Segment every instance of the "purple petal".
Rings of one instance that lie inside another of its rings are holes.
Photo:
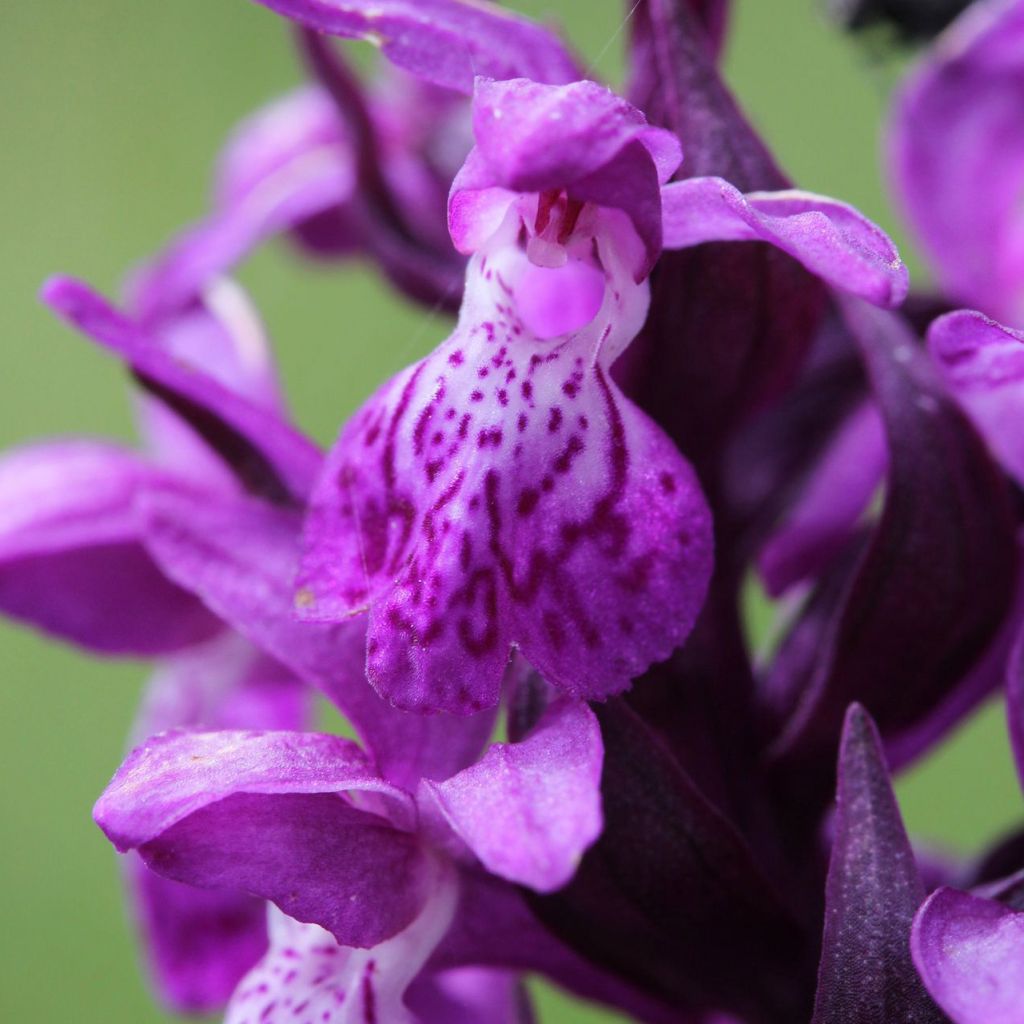
[[[212,1013],[223,1009],[239,981],[254,966],[267,950],[266,905],[261,899],[235,892],[200,889],[164,878],[149,869],[134,852],[126,857],[125,874],[143,935],[153,983],[165,1005],[174,1012],[186,1014]]]
[[[1024,1004],[1024,913],[1014,911],[993,901],[942,887],[929,897],[915,918],[911,940],[914,961],[928,991],[955,1024],[1018,1024]]]
[[[649,126],[641,112],[605,87],[586,80],[556,87],[521,79],[497,82],[478,79],[473,95],[473,127],[477,145],[453,183],[449,206],[449,227],[457,248],[466,254],[475,251],[500,223],[515,193],[565,192],[568,198],[624,211],[644,244],[644,255],[633,269],[637,280],[644,278],[662,250],[659,184],[668,180],[682,158],[678,140],[667,131]]]
[[[299,524],[296,514],[252,500],[215,504],[164,499],[147,503],[147,543],[167,575],[198,595],[221,618],[328,695],[349,718],[376,759],[384,777],[413,790],[421,778],[444,779],[472,763],[483,748],[493,728],[494,713],[456,719],[448,715],[421,716],[396,710],[378,697],[365,678],[365,618],[325,624],[296,621],[294,614],[294,580],[299,558]]]
[[[164,653],[207,639],[220,630],[220,623],[187,593],[163,576],[141,545],[135,505],[140,494],[152,488],[178,487],[177,481],[127,449],[99,442],[69,441],[33,446],[9,453],[0,460],[0,609],[7,614],[90,649],[107,653],[145,655]]]
[[[388,818],[407,828],[414,818],[409,796],[380,780],[359,748],[342,738],[308,733],[223,731],[203,733],[167,733],[152,739],[129,756],[95,806],[94,818],[119,850],[138,849],[148,866],[163,876],[203,888],[239,890],[273,901],[291,916],[321,924],[347,945],[372,946],[405,927],[418,913],[427,892],[427,863],[415,837],[392,826]],[[389,818],[357,808],[343,793],[358,793],[362,804],[387,814]]]
[[[686,636],[702,601],[711,563],[710,522],[694,473],[671,443],[618,390],[607,369],[634,334],[646,310],[646,289],[634,283],[606,235],[598,243],[610,265],[600,312],[577,332],[543,340],[523,322],[517,289],[537,286],[550,271],[532,264],[517,244],[517,221],[509,220],[496,239],[472,258],[459,326],[435,352],[391,381],[356,414],[330,454],[307,517],[298,607],[309,620],[338,621],[369,606],[368,673],[376,688],[399,707],[467,712],[494,705],[512,643],[549,681],[573,695],[600,698],[621,690],[652,662],[666,657]]]
[[[929,349],[947,385],[970,416],[1000,462],[1019,484],[1024,485],[1024,432],[1019,428],[1024,416],[1024,333],[1002,325],[977,312],[957,311],[941,317],[932,324],[928,332]]]
[[[893,184],[945,290],[956,302],[980,307],[992,315],[1015,323],[1024,317],[1024,221],[1019,200],[1024,183],[1024,133],[1020,116],[1021,83],[1024,76],[1024,6],[1006,1],[976,4],[934,45],[899,93],[889,129],[889,166]]]
[[[321,465],[321,457],[314,445],[275,415],[220,384],[199,367],[179,361],[88,287],[69,278],[53,278],[46,284],[41,297],[63,318],[124,360],[142,385],[187,421],[211,446],[248,487],[275,500],[286,502],[303,498]]]
[[[888,457],[883,424],[874,403],[866,402],[850,415],[804,483],[802,492],[784,522],[764,546],[759,559],[759,568],[769,593],[776,597],[801,580],[818,574],[848,542],[857,521],[884,480]]]
[[[908,291],[908,273],[888,235],[852,207],[832,199],[796,190],[742,194],[724,179],[708,177],[671,183],[662,189],[664,245],[667,249],[684,248],[711,241],[765,241],[783,250],[827,283],[881,306],[895,306],[902,302]]]
[[[266,904],[252,896],[235,892],[198,889],[162,877],[151,871],[135,853],[125,858],[125,873],[154,983],[166,1005],[180,1012],[211,1012],[223,1008],[239,980],[267,950]],[[149,685],[133,731],[138,743],[153,733],[180,726],[297,729],[303,727],[308,714],[308,691],[287,670],[258,653],[239,636],[228,633],[217,640],[169,659],[157,670]]]
[[[462,967],[441,972],[423,971],[410,988],[407,1001],[419,1024],[533,1024],[534,1020],[527,991],[520,976],[516,972],[472,967]]]
[[[265,958],[240,984],[228,1009],[224,1024],[292,1024],[309,1020],[321,1024],[420,1024],[406,1006],[403,995],[449,927],[456,905],[457,884],[449,869],[434,865],[429,888],[431,894],[418,916],[396,935],[369,949],[353,949],[337,944],[329,933],[314,924],[302,924],[273,910],[270,919],[271,949]]]
[[[435,797],[447,821],[491,873],[540,891],[553,891],[570,880],[583,853],[600,834],[602,823],[599,787],[603,752],[597,719],[585,704],[561,700],[549,709],[529,737],[518,743],[493,745],[479,762],[444,782],[427,784],[425,789]]]
[[[835,835],[826,888],[825,928],[812,1024],[873,1024],[884,1020],[940,1024],[943,1018],[922,989],[910,957],[909,938],[913,915],[924,898],[924,889],[892,790],[877,731],[864,709],[854,704],[846,715],[839,757]]]
[[[890,465],[884,509],[867,545],[858,560],[844,559],[820,588],[832,594],[828,610],[812,599],[807,614],[821,616],[821,632],[807,664],[788,678],[790,693],[797,705],[776,745],[776,754],[793,759],[793,773],[809,784],[827,781],[827,773],[799,767],[801,757],[827,758],[847,705],[856,699],[870,706],[885,736],[895,736],[913,729],[943,703],[989,646],[1012,601],[1017,552],[1006,487],[970,426],[950,399],[909,329],[895,316],[851,300],[843,309],[863,353],[874,393],[886,427]]]
[[[135,308],[143,321],[163,316],[192,301],[207,284],[236,265],[264,240],[343,204],[352,196],[356,181],[355,163],[339,115],[331,100],[323,91],[309,86],[278,101],[239,125],[223,156],[218,177],[215,210],[207,220],[184,233],[151,264],[136,283]]]
[[[566,82],[579,77],[575,63],[561,43],[549,31],[512,12],[481,0],[469,4],[450,0],[272,0],[258,0],[276,12],[313,29],[335,36],[372,40],[393,63],[428,82],[469,94],[476,75],[505,79],[521,76],[540,82]]]

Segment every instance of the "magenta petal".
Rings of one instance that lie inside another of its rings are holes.
[[[966,410],[1001,463],[1017,482],[1024,486],[1024,431],[1020,428],[1024,419],[1024,332],[1004,326],[978,312],[958,311],[937,319],[928,330],[929,349],[948,386]]]
[[[169,652],[213,636],[221,624],[188,594],[166,578],[140,544],[135,504],[140,494],[150,488],[176,487],[175,480],[124,447],[99,442],[67,441],[31,446],[9,453],[0,460],[0,610],[84,647],[108,653],[150,655]]]
[[[763,548],[759,560],[760,571],[770,594],[777,596],[799,581],[818,574],[848,542],[857,521],[884,480],[888,459],[883,423],[874,402],[866,402],[851,414],[809,475],[794,506]]]
[[[238,981],[262,956],[267,948],[266,904],[245,893],[200,889],[164,878],[149,869],[135,853],[125,858],[125,875],[155,986],[166,1005],[180,1012],[212,1012],[223,1008]],[[226,633],[215,641],[192,649],[166,661],[152,677],[133,731],[140,742],[151,734],[178,726],[301,729],[308,714],[308,690],[284,668],[262,655],[237,635]]]
[[[916,71],[910,75],[898,95],[889,129],[889,162],[892,181],[946,293],[957,302],[977,306],[993,315],[1017,324],[1024,316],[1024,222],[1019,201],[1024,184],[1024,129],[1020,116],[1024,60],[1024,5],[999,1],[973,5],[930,50]]]
[[[163,1002],[175,1012],[193,1014],[217,1012],[224,1007],[242,976],[264,955],[267,947],[266,904],[260,899],[236,892],[199,889],[160,876],[148,868],[137,854],[131,853],[126,860],[125,870],[137,917],[146,939],[146,951],[154,984]]]
[[[240,890],[271,900],[292,916],[321,924],[347,945],[372,946],[402,929],[417,915],[428,890],[427,862],[415,837],[392,826],[391,820],[407,828],[414,821],[410,797],[379,779],[359,747],[339,737],[305,733],[223,731],[162,734],[131,753],[95,806],[94,818],[119,850],[138,849],[148,866],[163,876],[203,888]],[[385,812],[389,817],[359,809],[342,794],[355,794],[360,804]]]
[[[59,315],[126,362],[140,383],[188,422],[251,489],[274,500],[286,502],[303,499],[321,465],[321,455],[314,445],[272,412],[223,386],[200,367],[174,358],[159,343],[85,285],[70,278],[60,277],[51,279],[44,287],[42,297]]]
[[[642,112],[605,86],[587,80],[559,86],[544,85],[524,78],[510,81],[477,80],[473,96],[473,134],[493,184],[519,192],[537,192],[553,188],[567,188],[603,168],[632,141],[641,141],[657,165],[659,182],[665,183],[678,166],[682,156],[678,140],[667,131],[650,126]]]
[[[423,971],[409,990],[407,1001],[419,1024],[533,1024],[535,1018],[531,1009],[529,996],[518,972],[474,967],[462,967],[441,972]]]
[[[351,197],[356,181],[353,157],[336,107],[322,90],[310,87],[289,95],[240,124],[220,162],[215,208],[208,219],[181,235],[135,282],[135,309],[143,320],[163,315],[194,299],[212,279],[232,268],[263,240],[341,205]]]
[[[637,281],[645,277],[661,252],[662,230],[659,188],[679,166],[681,150],[677,139],[669,132],[648,125],[643,113],[605,87],[587,80],[556,87],[522,79],[503,81],[477,80],[473,100],[473,127],[477,145],[453,182],[449,205],[449,227],[457,249],[466,253],[474,252],[499,224],[515,193],[564,192],[573,199],[623,211],[630,219],[644,246],[644,255],[633,270]]]
[[[782,249],[828,283],[880,306],[897,306],[907,295],[908,273],[892,241],[883,231],[848,204],[807,192],[795,190],[742,194],[722,178],[707,177],[671,183],[662,189],[665,249],[684,248],[711,241],[765,241]]]
[[[510,11],[480,0],[470,4],[451,0],[257,0],[278,13],[308,27],[334,36],[372,40],[394,64],[429,82],[469,94],[476,74],[502,79],[524,76],[540,82],[567,82],[579,77],[575,62],[555,36],[546,29]]]
[[[916,916],[911,937],[911,945],[914,961],[928,991],[955,1024],[1019,1024],[1024,1003],[1024,915],[994,901],[942,887],[930,896]]]
[[[447,715],[424,716],[399,711],[382,700],[368,684],[365,674],[365,618],[325,624],[297,621],[294,615],[294,580],[299,554],[298,518],[294,513],[251,500],[214,504],[164,498],[146,504],[147,543],[167,575],[198,595],[219,617],[327,694],[350,720],[373,754],[384,777],[398,784],[413,788],[420,778],[443,779],[473,762],[483,748],[493,728],[493,713],[457,719]]]
[[[532,733],[520,743],[493,745],[478,763],[443,782],[426,784],[426,788],[436,799],[447,821],[490,872],[544,893],[563,886],[572,876],[583,853],[601,832],[602,820],[599,788],[603,755],[600,730],[593,712],[583,703],[563,700],[551,706]]]
[[[597,699],[622,690],[652,662],[663,659],[685,638],[701,605],[711,567],[710,518],[692,470],[668,439],[619,392],[607,369],[634,334],[646,310],[646,288],[635,284],[608,244],[613,267],[601,311],[577,333],[543,341],[526,330],[517,311],[516,289],[530,264],[522,250],[500,237],[472,259],[459,326],[435,352],[391,381],[355,415],[330,454],[307,517],[297,607],[311,621],[338,621],[369,606],[368,674],[380,693],[400,707],[467,712],[494,705],[512,644],[552,683],[573,695]]]

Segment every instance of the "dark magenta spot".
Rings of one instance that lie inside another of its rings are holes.
[[[553,468],[556,473],[563,474],[569,472],[576,457],[583,452],[584,447],[583,443],[577,435],[572,435],[569,439],[565,447],[555,460],[553,464]]]
[[[532,488],[526,488],[520,493],[517,506],[517,511],[518,515],[525,518],[531,514],[535,509],[539,501],[540,495],[536,489]]]
[[[483,366],[478,369],[478,378],[482,379],[486,378],[489,374],[490,370],[488,366]]]
[[[464,357],[461,350],[456,350],[450,354],[448,361],[453,366],[460,366],[464,361]]]
[[[578,419],[579,425],[581,429],[585,430],[588,428],[589,424],[588,418],[584,415],[581,414]]]
[[[508,395],[505,389],[499,389],[496,394],[499,403],[502,407],[506,407],[508,404]]]
[[[554,481],[552,477],[547,476],[542,479],[541,486],[541,490],[549,494],[554,488]]]
[[[479,402],[483,400],[484,396],[483,392],[479,390],[475,390],[471,393],[470,398],[472,402]]]
[[[525,413],[520,413],[517,422],[517,428],[520,433],[524,432],[528,424],[528,418]]]
[[[660,474],[659,481],[661,487],[664,493],[671,494],[676,491],[676,482],[674,476],[670,473],[666,471]]]
[[[533,386],[531,381],[527,380],[522,382],[521,391],[524,399],[531,402],[533,395]]]
[[[549,432],[553,433],[557,431],[561,425],[563,420],[563,415],[559,406],[553,406],[550,411],[547,427]]]

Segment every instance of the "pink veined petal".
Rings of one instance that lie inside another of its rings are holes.
[[[1004,468],[1019,484],[1024,485],[1024,397],[1024,332],[1004,326],[978,312],[957,311],[937,319],[928,330],[928,348],[947,385],[967,412]]]
[[[292,916],[321,924],[345,944],[370,947],[402,930],[419,912],[429,891],[428,862],[418,839],[407,830],[414,825],[414,809],[408,795],[380,779],[359,747],[339,737],[290,732],[235,731],[167,733],[153,738],[129,756],[95,806],[94,818],[119,850],[138,849],[148,866],[163,876],[204,888],[238,890],[271,900]]]
[[[393,63],[425,81],[469,94],[476,74],[505,79],[523,76],[539,82],[566,82],[578,77],[577,65],[560,41],[550,31],[513,12],[483,0],[286,0],[257,0],[278,13],[319,31],[345,38],[371,39]]]
[[[242,980],[227,1010],[224,1024],[293,1024],[309,1020],[321,1024],[425,1024],[405,1006],[405,991],[419,973],[446,931],[454,915],[458,892],[457,881],[451,867],[435,861],[431,866],[430,896],[417,917],[402,931],[386,941],[366,950],[340,946],[329,933],[313,924],[302,924],[272,909],[270,919],[271,948],[265,958]]]
[[[1019,1024],[1024,998],[1024,914],[990,900],[948,888],[940,888],[927,899],[916,915],[910,939],[914,962],[928,992],[955,1024]]]
[[[264,240],[342,205],[351,198],[356,182],[354,158],[339,115],[329,96],[318,88],[307,87],[279,100],[242,123],[230,141],[218,170],[214,209],[207,219],[180,235],[135,281],[135,310],[147,322],[176,311],[202,293],[207,284],[234,267]]]
[[[582,702],[562,700],[551,706],[531,734],[519,744],[495,743],[479,762],[442,783],[425,783],[424,788],[437,802],[446,820],[491,873],[542,892],[555,890],[570,880],[585,850],[596,840],[602,829],[600,786],[603,751],[599,726],[593,712]]]
[[[1019,114],[1024,82],[1024,8],[1014,0],[991,0],[971,6],[933,46],[897,93],[888,130],[888,164],[892,183],[946,293],[957,302],[977,306],[992,315],[1016,324],[1024,318],[1024,219],[1020,199],[1024,183],[1024,131]]]
[[[805,484],[802,492],[786,519],[766,543],[758,560],[760,571],[770,595],[779,596],[794,584],[821,571],[849,538],[857,521],[884,480],[888,461],[888,454],[883,424],[875,404],[866,401],[844,423]]]
[[[369,607],[368,675],[384,697],[402,708],[469,712],[494,705],[512,644],[550,681],[572,695],[599,698],[620,691],[652,662],[664,658],[687,634],[703,599],[711,562],[710,519],[692,470],[665,435],[623,396],[609,374],[610,365],[635,334],[646,312],[647,288],[636,284],[606,235],[599,244],[609,275],[601,308],[592,321],[574,333],[543,340],[528,330],[519,312],[518,287],[530,263],[513,241],[518,222],[512,213],[496,238],[472,260],[458,329],[435,352],[385,385],[351,420],[329,457],[307,517],[297,596],[298,613],[312,621],[336,621]],[[600,211],[613,224],[616,211]]]
[[[210,638],[221,629],[220,623],[190,595],[163,576],[141,544],[135,506],[142,491],[181,487],[176,479],[150,464],[131,450],[105,442],[77,440],[33,445],[6,454],[0,461],[0,610],[84,647],[109,653],[141,655],[164,653]]]
[[[685,248],[710,241],[763,241],[782,249],[831,285],[881,306],[899,306],[908,292],[908,273],[893,243],[882,230],[850,206],[830,198],[796,190],[751,193],[745,196],[722,178],[706,177],[670,183],[661,190],[665,249]]]
[[[384,778],[413,790],[421,778],[444,779],[474,761],[492,734],[494,711],[465,718],[441,714],[426,716],[399,711],[381,699],[368,683],[365,676],[366,617],[325,624],[298,621],[294,615],[294,580],[299,558],[299,523],[296,514],[253,500],[217,504],[159,499],[145,504],[147,546],[169,577],[199,596],[217,615],[306,680],[322,689],[350,720],[373,755]]]

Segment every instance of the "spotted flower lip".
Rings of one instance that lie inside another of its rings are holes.
[[[896,300],[906,272],[885,236],[845,205],[802,195],[744,198],[714,178],[663,186],[680,160],[679,143],[606,88],[587,81],[557,86],[477,79],[474,97],[475,147],[454,183],[448,211],[454,241],[471,256],[460,320],[454,334],[432,354],[388,383],[351,421],[334,448],[311,499],[296,598],[297,613],[306,620],[329,622],[369,609],[368,674],[380,694],[402,708],[466,713],[493,705],[513,645],[551,682],[572,695],[601,699],[627,688],[632,678],[679,646],[696,618],[710,573],[712,544],[708,511],[692,470],[666,436],[623,396],[609,371],[643,324],[649,299],[645,276],[662,243],[663,224],[680,246],[715,238],[770,240],[855,293],[886,303]],[[710,194],[726,200],[706,214]],[[704,215],[710,226],[685,229]]]

